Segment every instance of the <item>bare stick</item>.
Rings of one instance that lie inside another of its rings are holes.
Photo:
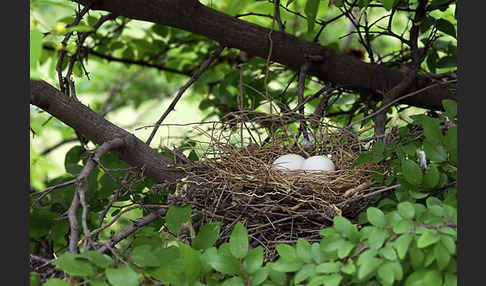
[[[72,179],[72,180],[67,181],[47,188],[47,189],[42,192],[37,193],[33,193],[31,196],[39,195],[40,193],[40,197],[38,198],[32,203],[31,208],[32,208],[43,198],[48,194],[54,190],[58,188],[61,188],[75,183],[76,181],[76,179]]]
[[[210,65],[214,60],[214,59],[218,57],[225,48],[225,46],[220,46],[200,67],[184,86],[181,87],[178,93],[167,109],[158,121],[157,121],[153,130],[146,142],[147,145],[151,145],[150,144],[158,129],[160,125],[163,121],[174,108],[184,93],[202,74]]]
[[[353,126],[361,122],[374,116],[390,107],[392,105],[404,99],[421,93],[427,90],[435,87],[441,85],[446,85],[451,83],[455,83],[458,81],[454,79],[454,80],[443,82],[436,83],[423,88],[407,94],[398,98],[383,106],[375,112],[367,116],[348,125],[348,128]]]
[[[112,247],[124,239],[137,230],[155,220],[161,216],[165,215],[166,211],[168,211],[164,208],[155,211],[149,214],[138,220],[117,235],[111,238],[110,241],[100,248],[97,251],[101,253],[104,252],[110,248],[108,247]]]
[[[371,196],[376,195],[383,192],[395,189],[401,186],[401,184],[398,184],[394,185],[387,187],[378,190],[361,196],[357,196],[349,199],[335,205],[338,207],[342,206],[348,203],[353,201]]]

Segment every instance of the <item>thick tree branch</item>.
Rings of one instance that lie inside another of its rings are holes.
[[[258,57],[266,58],[269,53],[270,43],[268,39],[269,29],[227,15],[209,8],[194,0],[102,0],[94,2],[91,9],[107,11],[133,19],[142,20],[183,29],[193,33],[205,36],[218,42],[222,45],[241,50]],[[322,58],[321,62],[311,65],[307,74],[315,76],[336,86],[359,92],[367,92],[371,94],[382,95],[405,79],[406,74],[400,71],[390,69],[383,65],[365,63],[351,56],[341,54],[319,44],[308,42],[280,31],[274,31],[271,35],[273,48],[271,60],[283,64],[296,71],[304,64],[307,56],[318,56]],[[436,110],[442,109],[441,103],[443,99],[457,99],[454,85],[449,86],[439,86],[425,91],[418,96],[407,98],[403,103],[419,107]],[[420,75],[406,92],[412,92],[431,84],[431,80]],[[93,1],[87,0],[73,0],[85,5]]]
[[[149,176],[158,182],[175,182],[184,176],[184,173],[174,168],[169,168],[168,164],[174,163],[169,159],[147,145],[132,134],[118,127],[105,119],[100,115],[91,110],[80,102],[74,101],[46,82],[38,80],[30,80],[30,103],[44,110],[79,132],[89,139],[98,144],[102,144],[113,140],[119,138],[123,139],[126,143],[122,148],[112,150],[119,158],[132,166],[143,168],[145,174]]]

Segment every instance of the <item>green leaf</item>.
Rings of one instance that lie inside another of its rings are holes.
[[[451,258],[451,255],[446,247],[440,242],[434,245],[434,250],[433,250],[436,262],[437,261],[438,266],[441,271],[447,267]]]
[[[175,260],[171,260],[169,264],[165,264],[161,267],[156,268],[152,270],[146,270],[152,277],[163,282],[167,284],[174,285],[183,285],[184,270],[184,266],[180,258]]]
[[[410,261],[412,266],[415,270],[423,268],[424,258],[425,256],[423,250],[417,247],[415,242],[412,242],[412,243],[409,248],[409,253]]]
[[[330,275],[324,275],[322,279],[322,281],[323,285],[328,286],[338,286],[343,278],[342,275],[338,274],[334,274]]]
[[[315,273],[316,266],[313,264],[305,264],[295,275],[294,280],[296,284],[298,284],[306,280],[310,277]]]
[[[449,99],[445,99],[441,101],[444,108],[444,114],[452,121],[456,118],[457,112],[457,102],[453,100]]]
[[[424,146],[424,150],[428,158],[432,161],[443,162],[447,160],[447,155],[446,151],[442,145],[432,143],[427,140],[425,140],[423,144]]]
[[[424,231],[417,240],[417,247],[420,248],[424,248],[426,247],[434,244],[440,240],[440,236],[438,235],[437,231],[428,229]]]
[[[262,267],[264,257],[263,256],[263,250],[262,246],[259,246],[249,251],[245,258],[243,262],[243,266],[246,273],[252,274]]]
[[[348,260],[346,264],[341,267],[341,272],[342,272],[349,275],[353,275],[356,271],[356,267],[353,262],[352,260]]]
[[[156,34],[163,38],[164,38],[168,35],[169,31],[168,27],[164,25],[156,24],[154,24],[150,29]]]
[[[379,254],[383,256],[384,258],[388,260],[393,261],[397,260],[397,255],[395,251],[390,244],[387,244],[386,246],[379,250]]]
[[[89,282],[89,286],[110,286],[106,279],[104,278],[106,277],[101,277],[94,279]]]
[[[444,279],[445,277],[444,286],[457,286],[457,276],[456,274],[446,273]]]
[[[339,272],[343,264],[340,262],[328,262],[316,266],[315,270],[317,273],[328,274]]]
[[[374,257],[370,257],[370,258],[364,260],[364,262],[360,264],[358,271],[358,279],[362,279],[369,275],[373,272],[382,264],[383,260]]]
[[[364,251],[359,256],[356,262],[357,265],[360,266],[368,262],[370,259],[375,258],[376,258],[377,252],[377,250],[373,249],[368,249]]]
[[[441,235],[441,243],[449,253],[449,254],[454,255],[456,251],[456,243],[454,239],[450,236],[446,235]]]
[[[315,263],[322,263],[323,261],[322,255],[321,252],[321,243],[313,243],[311,246],[311,254],[312,258]],[[322,240],[321,241],[322,243]]]
[[[212,268],[219,272],[223,274],[234,274],[239,272],[240,267],[240,263],[236,258],[229,256],[224,255],[220,255],[214,247],[212,247],[207,249],[205,253],[206,253],[205,257],[208,259],[207,262]]]
[[[369,162],[372,162],[374,157],[374,154],[370,151],[365,151],[360,153],[358,158],[353,162],[353,165]]]
[[[394,4],[396,0],[382,0],[383,7],[388,11],[390,11],[393,7]]]
[[[385,282],[385,285],[392,285],[395,279],[395,274],[393,265],[390,263],[384,263],[378,268],[377,273],[377,277]]]
[[[128,266],[124,265],[117,268],[107,268],[105,271],[106,276],[110,284],[118,286],[138,286],[142,280],[143,277],[138,273]]]
[[[397,205],[398,214],[399,213],[403,218],[407,219],[411,219],[414,218],[415,214],[415,209],[412,203],[408,202],[402,202]]]
[[[41,32],[36,28],[30,30],[30,68],[34,70],[37,66],[40,58],[42,54],[42,40],[43,36]]]
[[[434,285],[442,285],[443,279],[442,280],[442,275],[436,270],[426,270],[422,269],[412,273],[405,281],[405,286],[413,286]]]
[[[407,234],[403,234],[394,241],[393,241],[392,245],[397,251],[397,252],[399,259],[404,259],[407,253],[410,244],[413,239],[413,237],[411,235]]]
[[[145,245],[138,246],[132,249],[130,257],[133,262],[143,267],[156,267],[161,265],[159,259],[155,254],[150,245],[145,244]]]
[[[261,268],[257,270],[257,271],[250,275],[249,276],[250,285],[259,285],[265,281],[267,279],[269,272],[268,268]]]
[[[166,224],[169,230],[176,236],[180,228],[184,223],[188,222],[191,216],[191,206],[189,205],[185,206],[181,206],[173,205],[168,210],[165,217]]]
[[[74,175],[77,175],[82,169],[82,167],[78,164],[81,160],[81,156],[83,153],[83,149],[81,146],[77,145],[75,146],[74,146],[66,153],[65,157],[64,164],[66,171]]]
[[[455,27],[453,24],[446,20],[442,18],[441,18],[436,21],[436,23],[437,29],[442,32],[455,38],[456,38],[456,32]]]
[[[303,264],[302,262],[297,260],[293,260],[279,259],[273,264],[272,269],[279,272],[293,272],[297,271],[302,268]]]
[[[279,271],[274,269],[275,263],[267,263],[265,267],[269,269],[269,275],[271,280],[279,285],[285,285],[287,281],[287,276],[283,271]],[[300,269],[300,268],[301,267],[297,268]]]
[[[70,275],[75,276],[91,276],[95,274],[95,269],[88,260],[88,259],[78,254],[70,253],[65,253],[52,263],[60,269]]]
[[[71,286],[71,284],[64,280],[62,280],[58,278],[52,278],[48,280],[41,286]]]
[[[433,188],[438,185],[440,177],[440,174],[436,166],[435,165],[431,165],[429,169],[430,170],[427,170],[424,176],[424,180],[423,183],[424,187],[429,188]]]
[[[233,277],[224,281],[222,285],[223,286],[244,286],[246,285],[243,280],[242,278],[237,276],[238,277]]]
[[[304,240],[306,239],[298,238],[296,245],[296,254],[297,258],[306,263],[311,263],[312,261],[311,245],[308,241]]]
[[[355,244],[345,240],[344,239],[337,251],[338,258],[342,259],[348,256],[355,247]]]
[[[423,179],[423,176],[422,171],[418,164],[413,161],[406,159],[402,161],[402,172],[404,177],[406,181],[412,185],[417,186],[421,184]]]
[[[343,238],[342,238],[338,235],[334,235],[336,236],[326,236],[321,240],[320,245],[321,250],[329,254],[334,253],[344,245],[347,241]]]
[[[193,283],[199,276],[201,268],[201,265],[199,256],[200,256],[199,252],[193,249],[186,244],[180,242],[178,243],[182,260],[185,267],[185,276],[189,282],[189,283]]]
[[[378,227],[384,227],[386,224],[386,220],[384,214],[380,209],[373,207],[369,207],[366,212],[367,214],[368,221],[372,224]]]
[[[444,137],[444,144],[446,148],[446,149],[449,153],[449,159],[453,162],[457,162],[457,127],[451,127],[446,133]]]
[[[350,222],[350,221],[345,218],[341,216],[336,216],[333,218],[334,224],[334,226],[338,232],[342,234],[344,237],[352,239],[357,237],[358,233],[357,227]]]
[[[40,274],[36,272],[30,272],[29,283],[30,286],[36,286],[40,285],[41,279]]]
[[[371,249],[377,249],[383,246],[384,243],[388,236],[388,232],[382,229],[378,228],[374,228],[371,232],[368,238],[368,243]]]
[[[80,255],[87,258],[88,258],[89,261],[97,266],[101,268],[106,268],[112,264],[114,263],[113,259],[109,256],[105,254],[103,254],[93,250],[89,250],[91,251],[84,252]]]
[[[238,222],[235,226],[231,234],[229,241],[230,250],[233,256],[237,258],[243,258],[247,255],[248,251],[249,242],[248,239],[248,235],[246,230],[244,226],[241,222]]]
[[[195,249],[199,250],[203,250],[208,248],[212,246],[217,240],[219,236],[220,228],[220,223],[211,223],[201,227],[197,235],[192,242],[192,247]]]
[[[424,131],[425,138],[429,140],[429,142],[433,143],[434,144],[440,144],[442,141],[443,137],[439,122],[437,119],[433,118],[423,115],[416,115],[418,116],[414,116],[414,119],[420,123]]]
[[[295,248],[289,245],[285,244],[280,244],[276,246],[276,248],[277,252],[281,258],[289,260],[296,260],[296,253]]]
[[[307,16],[307,20],[308,26],[307,32],[310,33],[313,31],[317,14],[319,8],[320,0],[307,0],[305,7],[305,15]]]
[[[411,230],[412,230],[413,226],[412,222],[409,220],[402,220],[397,223],[398,224],[393,225],[393,231],[398,234],[402,234],[407,233]]]

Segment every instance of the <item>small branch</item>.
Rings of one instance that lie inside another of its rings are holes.
[[[77,253],[77,246],[79,239],[79,228],[77,216],[77,210],[80,203],[83,207],[82,218],[82,225],[86,244],[90,238],[90,233],[87,224],[87,217],[89,210],[89,206],[86,201],[86,196],[88,184],[87,181],[89,176],[96,166],[102,155],[109,151],[120,147],[125,144],[123,139],[116,138],[102,144],[95,152],[92,158],[90,158],[76,179],[76,186],[77,186],[74,197],[68,212],[68,217],[71,227],[71,234],[69,246],[69,250],[74,253]],[[85,244],[85,249],[87,245]]]
[[[298,84],[298,111],[303,118],[304,116],[305,110],[304,101],[304,97],[305,83],[306,73],[309,66],[308,62],[301,67],[299,75]],[[305,119],[300,122],[299,131],[299,135],[303,133],[303,138],[308,141],[309,141]]]
[[[76,179],[73,179],[53,186],[49,187],[45,190],[41,192],[37,192],[30,195],[32,196],[35,196],[40,194],[40,197],[38,198],[32,203],[31,208],[32,208],[47,195],[54,190],[58,188],[60,188],[76,183]]]
[[[154,129],[145,143],[149,146],[158,129],[160,125],[163,121],[174,108],[184,93],[202,74],[221,53],[225,48],[225,46],[220,46],[200,67],[184,86],[181,87],[178,93],[167,109],[164,113],[156,123]]]
[[[115,245],[124,239],[137,230],[157,219],[165,214],[167,210],[164,208],[162,208],[149,214],[138,220],[117,235],[111,238],[109,242],[108,242],[103,246],[96,251],[102,253]]]
[[[277,22],[279,26],[279,28],[281,32],[285,32],[285,27],[283,23],[282,22],[280,14],[280,0],[274,0],[274,15],[275,19]]]
[[[62,65],[66,52],[66,47],[67,43],[73,34],[75,32],[67,32],[61,44],[63,48],[60,51],[57,64],[56,69],[58,75],[58,79],[61,92],[68,96],[69,96],[68,90],[69,86],[66,86],[66,78],[62,74]],[[76,11],[76,16],[72,24],[67,25],[67,27],[72,27],[78,25],[86,13],[91,9],[92,3],[87,3],[81,11]]]
[[[436,87],[440,85],[446,85],[451,83],[455,83],[458,81],[456,80],[453,80],[445,82],[441,82],[430,85],[423,88],[407,94],[398,98],[383,106],[375,112],[367,116],[348,125],[348,129],[349,128],[361,122],[374,116],[390,107],[392,105],[404,99],[421,93],[429,89]]]
[[[94,230],[89,233],[89,236],[92,236],[98,234],[98,233],[114,224],[123,214],[134,209],[147,207],[143,205],[136,205],[127,208],[120,212],[108,223]],[[168,209],[170,207],[166,205],[161,205],[156,207]]]
[[[48,148],[41,152],[41,155],[44,156],[56,149],[60,147],[65,144],[74,142],[79,140],[76,138],[67,138],[69,139],[65,139],[54,145]]]
[[[376,195],[383,192],[395,189],[401,186],[400,184],[396,184],[388,187],[383,188],[373,192],[365,194],[366,195],[357,196],[344,201],[335,205],[338,207],[343,206],[350,202],[364,198]]]
[[[77,246],[79,239],[79,225],[77,217],[77,210],[79,206],[80,202],[79,201],[78,191],[77,190],[74,192],[74,196],[70,207],[68,210],[68,217],[70,225],[70,234],[69,247],[69,251],[73,253],[78,253],[78,249]]]

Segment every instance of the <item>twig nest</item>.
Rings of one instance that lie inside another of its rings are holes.
[[[304,157],[301,156],[297,154],[286,154],[281,156],[280,156],[274,161],[272,165],[272,169],[279,170],[296,170],[301,169],[302,165],[305,161]]]
[[[326,156],[322,155],[318,155],[316,156],[312,156],[303,161],[301,168],[303,170],[307,170],[326,171],[335,171],[335,166],[333,162]]]

